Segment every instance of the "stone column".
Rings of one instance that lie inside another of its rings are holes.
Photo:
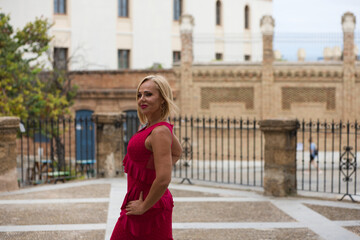
[[[343,41],[344,48],[343,51],[343,112],[343,120],[348,120],[352,121],[355,120],[356,112],[355,97],[355,58],[354,31],[355,27],[356,19],[353,13],[347,12],[342,16]]]
[[[103,177],[107,178],[114,177],[122,172],[122,151],[124,147],[123,137],[122,132],[122,120],[124,115],[120,113],[95,113],[92,115],[92,119],[96,125],[96,130],[97,170],[97,174],[99,177]]]
[[[274,101],[272,94],[272,88],[274,80],[273,71],[274,54],[273,49],[273,42],[274,24],[275,26],[274,19],[270,16],[263,16],[260,22],[260,26],[262,34],[263,48],[262,72],[262,102],[261,107],[262,105],[261,118],[263,119],[271,117],[272,111],[273,113],[272,106]]]
[[[264,174],[264,194],[280,197],[291,195],[295,195],[297,192],[296,169],[296,134],[299,124],[297,120],[267,119],[260,122],[260,129],[264,132],[265,140],[265,150],[264,157],[265,161]]]
[[[0,192],[5,191],[11,191],[16,190],[20,187],[18,187],[17,165],[16,158],[17,160],[17,152],[16,139],[17,133],[19,126],[20,119],[16,117],[0,117]]]
[[[180,93],[180,108],[181,114],[193,114],[193,98],[194,96],[192,92],[193,88],[192,72],[193,56],[193,38],[192,36],[194,24],[194,20],[192,16],[187,14],[183,14],[180,19],[180,25],[181,47],[181,62]]]

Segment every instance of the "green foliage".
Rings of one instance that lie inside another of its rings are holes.
[[[52,38],[47,34],[51,26],[46,19],[37,19],[33,22],[28,23],[24,28],[15,32],[9,21],[11,17],[0,12],[0,116],[17,116],[24,120],[28,118],[57,118],[69,114],[69,107],[73,104],[73,100],[76,94],[77,87],[71,85],[71,80],[65,70],[61,70],[55,69],[50,72],[44,73],[44,67],[40,61],[40,57],[45,56]]]

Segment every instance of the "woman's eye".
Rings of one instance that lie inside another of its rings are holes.
[[[149,93],[146,93],[145,96],[151,96],[153,94]]]
[[[142,98],[140,97],[143,95],[139,94],[137,96],[138,98]]]

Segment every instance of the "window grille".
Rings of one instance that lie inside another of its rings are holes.
[[[129,11],[128,4],[128,0],[118,0],[118,16],[121,17],[127,17],[129,16],[128,9]]]
[[[67,70],[67,66],[68,52],[68,48],[54,48],[54,66],[56,69],[63,70]]]
[[[119,50],[118,51],[118,69],[128,69],[130,66],[130,60],[129,62],[130,56],[130,50],[121,49]]]
[[[182,13],[182,0],[175,0],[173,1],[174,7],[174,20],[177,21],[179,20]]]
[[[222,10],[221,5],[221,1],[218,0],[216,3],[216,25],[221,25],[221,12]]]
[[[54,0],[54,13],[57,14],[66,14],[66,0]]]

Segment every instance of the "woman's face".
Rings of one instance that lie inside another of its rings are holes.
[[[164,102],[164,100],[160,94],[159,90],[157,88],[156,84],[151,80],[146,80],[139,88],[139,90],[137,94],[138,100],[138,105],[142,113],[147,116],[157,114],[161,115],[161,106]]]

